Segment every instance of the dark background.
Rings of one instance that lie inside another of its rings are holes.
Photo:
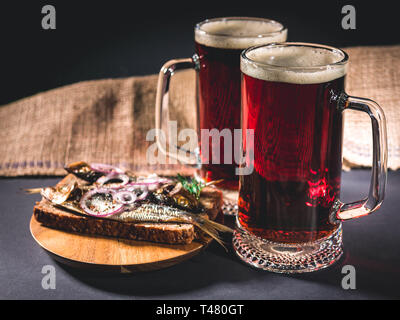
[[[127,1],[90,2],[74,1],[17,1],[8,3],[0,1],[0,72],[1,76],[0,105],[41,91],[84,80],[156,73],[165,61],[175,57],[187,57],[193,53],[193,27],[195,23],[208,18],[223,16],[251,16],[272,18],[281,22],[289,28],[289,41],[315,42],[337,46],[400,44],[398,21],[400,16],[394,2],[339,1],[335,0],[308,1],[266,0],[234,2],[187,0],[183,6],[175,2]],[[0,203],[4,204],[1,211],[0,236],[0,299],[213,299],[217,300],[232,299],[244,300],[249,299],[399,299],[400,277],[398,196],[400,188],[400,172],[390,172],[385,202],[376,214],[344,223],[344,257],[332,268],[305,275],[281,275],[253,270],[225,251],[214,243],[201,254],[172,268],[135,275],[121,275],[87,274],[56,263],[35,242],[27,230],[31,216],[33,202],[40,199],[39,195],[26,196],[21,189],[54,184],[57,179],[21,178],[2,178],[0,185]],[[353,170],[343,174],[342,200],[346,202],[359,199],[367,194],[370,177],[369,170]],[[55,5],[57,12],[57,30],[43,30],[41,26],[41,7],[46,4]],[[341,26],[341,8],[346,4],[355,5],[357,13],[357,30],[343,30]],[[357,270],[357,290],[343,290],[341,267],[346,264],[355,265]],[[57,290],[43,290],[41,286],[43,265],[55,265],[57,272]]]
[[[400,44],[398,30],[398,12],[394,1],[290,1],[286,0],[270,1],[202,1],[187,0],[181,3],[174,1],[119,1],[22,1],[2,2],[0,11],[1,57],[1,76],[0,105],[41,91],[84,80],[157,73],[163,62],[172,58],[190,56],[193,50],[193,28],[195,23],[208,18],[224,16],[250,16],[271,18],[281,22],[289,29],[288,40],[320,43],[338,46]],[[340,9],[346,4],[353,4],[356,9],[357,30],[342,30],[341,25],[342,14]],[[41,26],[42,15],[41,8],[46,4],[53,4],[56,9],[56,30],[43,30]]]

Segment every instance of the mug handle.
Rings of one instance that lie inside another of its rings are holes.
[[[373,212],[379,208],[384,198],[387,176],[387,161],[388,157],[387,144],[387,132],[385,115],[381,107],[375,102],[368,99],[350,96],[343,92],[339,98],[338,107],[342,111],[349,109],[365,112],[370,116],[372,124],[373,148],[373,157],[371,181],[368,197],[358,201],[344,204],[340,200],[336,200],[333,209],[337,219],[342,220],[347,220],[367,215]]]
[[[199,158],[199,153],[195,151],[194,153],[177,146],[175,146],[178,152],[174,153],[167,150],[171,150],[165,141],[162,141],[164,136],[160,136],[160,134],[163,122],[163,115],[169,115],[169,88],[172,75],[174,75],[175,71],[192,68],[196,70],[200,68],[199,58],[197,54],[194,54],[191,58],[177,59],[170,60],[164,64],[159,72],[155,106],[155,114],[156,142],[159,150],[166,155],[188,165],[192,165],[195,163],[198,167],[201,162]],[[183,151],[185,154],[188,153],[195,157],[195,161],[188,161],[187,157],[181,155],[179,151]]]

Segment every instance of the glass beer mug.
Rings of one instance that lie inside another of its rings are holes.
[[[387,140],[385,114],[376,102],[366,99],[348,96],[344,91],[344,87],[348,57],[344,51],[329,46],[301,43],[284,43],[251,47],[241,53],[242,89],[242,135],[247,129],[254,130],[254,142],[246,141],[244,135],[242,149],[248,160],[247,167],[253,167],[252,174],[240,176],[237,227],[233,237],[233,244],[236,254],[245,262],[255,267],[281,273],[307,272],[327,267],[339,259],[342,254],[342,221],[367,215],[379,208],[384,198],[387,170]],[[349,109],[365,112],[371,117],[373,136],[373,158],[371,183],[368,198],[356,202],[345,204],[339,201],[342,163],[342,145],[343,111]]]
[[[201,129],[211,130],[216,129],[220,132],[227,129],[233,134],[234,129],[240,129],[240,83],[241,79],[240,66],[240,54],[242,50],[251,46],[275,42],[282,42],[286,40],[287,30],[283,25],[275,21],[267,19],[242,17],[221,18],[209,19],[197,24],[194,31],[195,55],[191,58],[172,60],[165,63],[160,72],[158,83],[155,112],[156,122],[156,129],[160,130],[163,126],[163,115],[168,114],[168,94],[170,79],[175,71],[184,69],[193,68],[197,70],[197,96],[198,106],[192,110],[196,114],[198,137]],[[195,163],[199,169],[199,175],[207,181],[224,179],[220,187],[237,190],[238,186],[238,176],[234,170],[238,167],[233,160],[234,143],[227,147],[213,145],[214,141],[210,139],[207,147],[202,146],[199,139],[197,148],[192,156],[193,161],[189,162],[186,156],[179,156],[180,152],[172,153],[167,151],[171,146],[166,147],[157,134],[156,138],[159,150],[164,153],[184,163]],[[210,159],[214,148],[220,149],[218,159]],[[224,162],[226,156],[230,157],[231,163]],[[207,152],[201,152],[202,148],[208,148]]]

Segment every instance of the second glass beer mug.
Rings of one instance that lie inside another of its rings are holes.
[[[243,136],[248,129],[254,130],[254,140],[251,144],[243,138],[243,151],[251,162],[245,165],[253,167],[252,174],[240,176],[237,227],[233,239],[234,251],[245,262],[255,267],[271,271],[287,273],[312,271],[327,267],[339,259],[342,253],[342,221],[367,215],[380,207],[384,197],[387,168],[386,123],[383,111],[374,101],[348,96],[344,91],[344,87],[348,57],[344,51],[327,46],[301,43],[283,43],[248,48],[241,55],[242,89],[242,128]],[[352,203],[345,204],[339,201],[342,163],[342,113],[348,109],[365,112],[371,117],[373,134],[373,153],[372,176],[368,198]]]
[[[286,41],[287,29],[281,24],[272,20],[259,18],[235,17],[221,18],[209,19],[197,24],[194,31],[195,43],[195,55],[191,58],[172,60],[164,64],[160,72],[157,91],[155,117],[156,115],[156,129],[161,129],[164,115],[168,112],[168,94],[170,79],[174,72],[182,69],[193,68],[197,69],[197,94],[198,106],[192,110],[196,115],[198,126],[198,138],[202,129],[215,130],[229,130],[233,138],[233,129],[240,129],[240,54],[242,50],[255,45]],[[212,144],[214,140],[210,139],[208,152],[201,152],[202,147],[199,140],[199,147],[196,157],[201,176],[208,181],[223,179],[222,187],[237,190],[238,184],[238,176],[235,171],[238,165],[235,165],[233,152],[235,147],[231,144],[228,149],[224,148],[225,141],[218,147]],[[157,143],[161,151],[185,163],[187,158],[168,152],[157,135]],[[214,149],[219,148],[219,155],[217,161],[210,159]],[[231,159],[231,163],[224,163],[226,156]]]

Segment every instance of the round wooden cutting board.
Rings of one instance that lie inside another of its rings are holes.
[[[212,240],[210,239],[204,244],[194,241],[190,244],[184,245],[174,245],[130,240],[78,234],[54,229],[43,226],[32,216],[30,223],[31,234],[38,244],[52,255],[55,260],[73,267],[97,271],[106,271],[127,273],[132,272],[156,270],[168,267],[188,259],[194,256],[207,246]]]

